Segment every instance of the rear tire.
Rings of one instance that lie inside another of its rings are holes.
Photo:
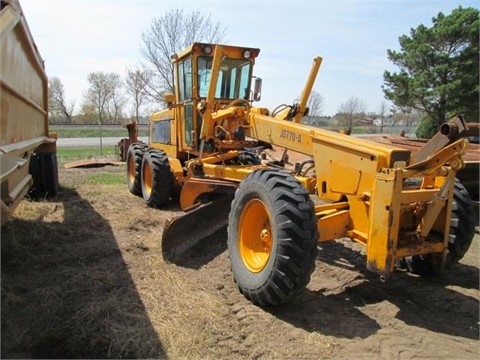
[[[244,150],[246,151],[242,151],[239,155],[238,160],[241,165],[257,165],[261,164],[261,160],[259,156],[255,151],[249,150]]]
[[[461,182],[456,178],[454,192],[454,200],[452,206],[452,212],[450,230],[450,236],[448,248],[447,263],[452,264],[457,263],[465,255],[469,248],[473,239],[475,232],[475,211],[473,202],[468,192]]]
[[[473,202],[467,190],[459,180],[455,179],[452,209],[446,265],[447,267],[459,262],[469,249],[475,233],[475,212]],[[430,256],[413,256],[402,259],[400,267],[406,269],[412,273],[420,275],[431,275],[435,272],[435,268],[432,264]]]
[[[130,192],[134,195],[138,196],[142,196],[141,177],[141,172],[142,160],[145,152],[147,148],[146,144],[139,142],[130,145],[128,149],[126,158],[127,170],[127,185]]]
[[[228,247],[233,275],[241,293],[253,303],[261,306],[276,305],[286,302],[306,286],[315,267],[315,261],[318,251],[317,247],[318,233],[313,203],[308,193],[296,179],[288,173],[270,169],[266,169],[251,173],[242,182],[236,192],[229,217],[228,234]]]
[[[153,207],[159,207],[168,202],[172,193],[173,181],[173,174],[171,170],[168,158],[164,151],[152,149],[145,153],[142,161],[141,182],[142,194],[148,206]]]

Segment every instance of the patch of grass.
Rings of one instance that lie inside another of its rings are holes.
[[[100,157],[100,147],[57,147],[57,158],[59,162],[65,162],[77,160],[94,159],[92,158]],[[115,155],[115,146],[103,146],[102,156],[106,157],[110,157]]]
[[[100,134],[100,130],[98,126],[79,127],[75,127],[59,126],[51,125],[48,129],[52,132],[56,132],[59,138],[82,138],[93,137],[97,138]],[[122,127],[110,127],[106,126],[102,128],[102,137],[117,137],[126,138],[128,137],[128,133],[126,129]],[[143,127],[138,130],[138,136],[148,136],[149,129],[145,127]]]
[[[59,138],[73,138],[92,137],[96,138],[100,136],[100,132],[98,128],[77,129],[50,129],[53,131],[57,132]],[[128,132],[124,129],[102,129],[102,137],[128,137]]]
[[[124,174],[112,173],[96,173],[92,174],[88,174],[86,177],[85,182],[86,184],[95,185],[109,185],[124,184],[125,182],[125,176]]]

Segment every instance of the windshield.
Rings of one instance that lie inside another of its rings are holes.
[[[215,98],[230,99],[236,99],[241,98],[249,100],[249,82],[250,78],[251,64],[249,61],[242,59],[233,59],[225,58],[221,63],[215,94]],[[213,57],[198,57],[198,97],[207,97],[208,89],[210,81]]]

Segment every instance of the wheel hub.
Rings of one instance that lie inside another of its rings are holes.
[[[265,246],[265,250],[268,250],[271,246],[271,234],[269,230],[267,229],[263,229],[261,232],[260,237]]]
[[[245,206],[241,215],[239,223],[239,246],[240,254],[244,264],[250,272],[258,273],[263,270],[267,264],[270,257],[272,246],[272,234],[270,216],[266,206],[260,199],[251,199]]]

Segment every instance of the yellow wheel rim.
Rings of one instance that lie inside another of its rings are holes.
[[[143,175],[142,175],[144,183],[144,189],[145,193],[149,196],[151,194],[152,188],[152,170],[148,161],[147,160],[144,164],[143,171]]]
[[[239,246],[240,254],[244,264],[251,272],[258,273],[264,269],[270,257],[272,245],[272,234],[271,223],[269,213],[264,203],[257,199],[251,199],[245,206],[239,220]]]
[[[129,182],[132,183],[135,181],[135,156],[131,155],[129,159],[128,167]]]

